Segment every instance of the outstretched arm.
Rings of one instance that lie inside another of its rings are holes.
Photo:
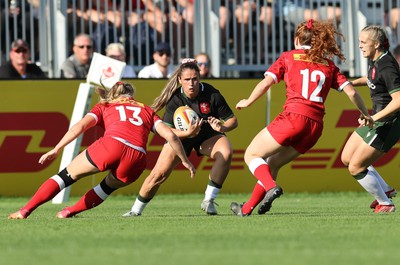
[[[238,102],[236,106],[236,109],[240,110],[241,108],[245,108],[250,106],[258,99],[268,91],[268,90],[275,81],[274,80],[271,75],[267,75],[265,78],[258,83],[251,94],[248,99],[243,99]]]
[[[170,127],[169,127],[162,122],[158,122],[156,126],[156,130],[159,135],[168,141],[169,144],[173,149],[181,160],[183,165],[190,171],[190,177],[193,178],[196,172],[196,170],[192,163],[191,163],[186,155],[182,144],[179,138],[176,134],[174,134]]]
[[[354,88],[351,84],[349,84],[345,86],[343,90],[347,95],[354,105],[356,105],[359,110],[360,110],[362,117],[361,116],[362,124],[363,125],[371,127],[372,127],[374,123],[374,121],[371,116],[370,116],[362,98],[359,94]]]
[[[39,158],[39,163],[42,164],[47,160],[52,160],[57,157],[60,151],[61,150],[68,144],[77,138],[83,133],[95,125],[96,122],[94,117],[90,115],[87,115],[83,118],[77,123],[70,128],[56,146],[51,150],[45,154],[41,156],[40,160]]]
[[[360,77],[360,78],[354,80],[350,83],[354,86],[363,86],[367,84],[367,77]]]

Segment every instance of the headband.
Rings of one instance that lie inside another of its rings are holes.
[[[183,60],[182,58],[181,64],[191,63],[196,64],[197,64],[197,61],[195,59],[191,58],[184,58]]]

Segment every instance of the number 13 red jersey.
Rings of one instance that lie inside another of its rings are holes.
[[[105,104],[97,103],[88,114],[94,116],[96,120],[96,124],[105,129],[104,136],[121,138],[138,147],[142,147],[145,151],[150,130],[154,131],[154,125],[158,122],[162,122],[157,114],[148,106],[129,98],[122,98],[118,102]]]

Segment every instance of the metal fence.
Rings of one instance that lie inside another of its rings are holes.
[[[39,65],[51,78],[60,76],[60,65],[71,53],[74,36],[82,32],[87,33],[92,36],[95,46],[94,51],[104,54],[106,45],[112,42],[120,42],[124,44],[127,54],[127,63],[131,65],[138,71],[144,66],[152,63],[152,53],[157,43],[162,41],[169,42],[172,48],[172,64],[177,65],[182,57],[193,57],[196,53],[205,52],[211,56],[213,77],[228,77],[249,76],[263,72],[283,51],[293,47],[293,33],[298,22],[308,18],[332,20],[345,35],[346,41],[340,44],[347,58],[345,63],[336,62],[351,78],[365,73],[365,63],[361,59],[358,47],[358,35],[361,28],[368,24],[377,24],[386,27],[389,34],[392,46],[400,42],[400,29],[398,20],[400,12],[391,9],[400,6],[400,0],[235,0],[180,0],[5,0],[0,3],[1,10],[0,17],[1,33],[0,37],[1,63],[9,59],[10,43],[19,37],[27,40],[31,48],[31,59]],[[247,6],[255,7],[248,10]]]

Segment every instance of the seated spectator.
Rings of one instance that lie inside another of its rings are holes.
[[[30,63],[30,51],[28,43],[21,39],[18,39],[11,44],[11,49],[9,54],[11,59],[4,65],[0,67],[0,78],[21,79],[35,79],[46,78],[46,76],[39,66],[33,63]]]
[[[73,47],[73,54],[65,60],[61,66],[61,78],[86,78],[89,70],[92,58],[93,50],[93,44],[92,40],[89,35],[83,33],[76,36],[74,40]]]
[[[106,55],[107,56],[114,59],[124,62],[126,62],[126,55],[124,47],[121,43],[112,43],[107,46],[107,47],[105,51]],[[137,76],[132,66],[127,64],[124,69],[124,71],[122,75],[122,78],[136,78]]]
[[[157,44],[156,48],[153,54],[154,63],[150,65],[144,67],[138,74],[138,78],[166,78],[170,77],[174,70],[173,66],[171,64],[171,49],[169,44],[164,42],[160,42],[162,43]]]
[[[211,68],[211,61],[207,53],[200,53],[194,56],[196,57],[194,58],[197,62],[200,72],[200,78],[208,78],[212,77]]]

